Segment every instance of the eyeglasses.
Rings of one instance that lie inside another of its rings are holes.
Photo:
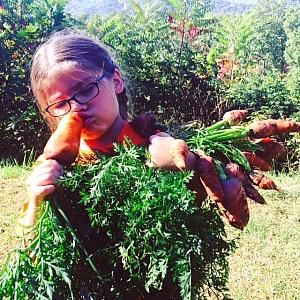
[[[54,117],[59,117],[64,115],[71,111],[71,107],[71,103],[70,103],[72,100],[80,104],[84,104],[87,103],[96,97],[99,93],[99,84],[102,79],[103,81],[104,75],[102,75],[93,82],[84,87],[83,87],[76,92],[71,98],[63,100],[53,103],[46,108],[45,111]]]

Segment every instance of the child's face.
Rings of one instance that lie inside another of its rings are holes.
[[[81,105],[73,100],[70,101],[71,107],[71,112],[77,112],[84,118],[84,127],[81,137],[86,140],[98,139],[104,136],[119,117],[119,107],[116,94],[121,93],[124,87],[120,73],[116,69],[114,76],[111,78],[104,78],[98,83],[99,93],[93,100]],[[96,77],[86,72],[82,72],[78,71],[67,71],[60,74],[58,72],[49,78],[47,92],[47,105],[70,98],[80,89],[95,81]]]

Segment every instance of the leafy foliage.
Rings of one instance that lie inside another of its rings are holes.
[[[218,117],[215,108],[219,100],[208,70],[206,59],[208,48],[206,43],[209,39],[209,31],[207,27],[208,20],[204,20],[204,16],[209,9],[208,2],[200,1],[187,1],[187,5],[177,1],[169,1],[171,9],[167,12],[174,13],[174,17],[161,14],[145,9],[142,14],[138,13],[132,16],[124,15],[118,15],[105,21],[99,17],[95,17],[87,23],[87,29],[94,35],[100,38],[107,44],[113,47],[117,54],[122,68],[127,76],[132,86],[132,96],[135,115],[147,111],[154,111],[159,117],[172,123],[181,123],[188,120],[199,119],[209,123]],[[196,7],[197,2],[197,10],[191,8]]]
[[[299,32],[300,26],[299,20],[300,14],[300,10],[298,9],[292,8],[287,12],[285,21],[284,26],[288,39],[287,48],[286,46],[285,55],[286,61],[288,65],[288,75],[286,79],[288,87],[291,93],[298,101],[298,105],[300,105],[300,87],[299,89],[300,83],[299,79],[300,71],[300,53],[299,46],[300,36]]]
[[[31,233],[36,235],[35,239],[31,242],[29,246],[15,250],[11,255],[0,274],[0,295],[1,299],[8,297],[11,299],[36,299],[53,299],[54,295],[57,294],[59,287],[61,293],[71,291],[71,270],[79,255],[78,251],[75,246],[75,241],[72,242],[71,235],[68,229],[61,225],[56,213],[53,209],[49,202],[45,202],[41,208],[42,216],[31,231]]]
[[[244,108],[262,115],[265,117],[278,118],[288,117],[295,113],[299,112],[299,106],[295,100],[291,96],[287,88],[282,80],[279,72],[274,69],[263,75],[254,73],[233,83],[227,85],[224,92],[229,101],[236,107]]]
[[[45,142],[47,137],[47,129],[40,116],[34,102],[28,86],[29,82],[29,66],[31,58],[36,48],[49,34],[54,29],[65,25],[66,18],[63,12],[65,0],[37,1],[8,1],[0,11],[0,56],[1,60],[0,71],[0,103],[2,110],[0,118],[0,152],[2,157],[12,156],[22,161],[25,151],[32,150],[32,145],[35,145],[36,149],[40,149]]]
[[[97,249],[86,256],[87,252],[82,251],[82,244],[74,234],[74,230],[60,224],[69,225],[64,214],[48,201],[44,204],[42,215],[32,231],[36,237],[25,249],[16,251],[1,273],[0,279],[1,287],[0,296],[18,299],[52,299],[56,294],[66,299],[79,299],[83,289],[88,287],[88,292],[101,299],[108,289],[119,300],[135,292],[144,295],[158,295],[162,298],[177,295],[184,299],[206,299],[207,293],[212,292],[221,295],[225,295],[228,272],[227,257],[235,247],[235,242],[227,239],[223,222],[215,207],[209,201],[200,207],[196,204],[194,194],[185,186],[191,177],[190,173],[156,170],[145,165],[145,149],[130,145],[120,145],[115,148],[119,156],[109,157],[100,155],[96,164],[85,166],[75,166],[73,170],[69,170],[59,184],[64,186],[66,200],[72,202],[75,195],[80,195],[81,202],[85,207],[95,232],[106,230],[109,242],[105,244],[97,244]]]
[[[81,197],[81,202],[85,205],[91,221],[95,228],[100,227],[105,229],[111,241],[109,247],[103,248],[100,252],[105,252],[111,268],[108,272],[102,275],[118,297],[122,298],[127,290],[138,289],[144,293],[162,289],[166,292],[170,291],[173,284],[166,283],[169,275],[178,287],[183,300],[192,297],[204,297],[205,288],[214,289],[219,292],[224,292],[228,273],[227,256],[234,248],[234,243],[226,240],[223,222],[215,209],[208,203],[200,208],[195,202],[193,193],[185,187],[191,176],[187,173],[155,170],[146,166],[142,161],[144,150],[131,146],[115,146],[120,155],[110,158],[100,156],[97,164],[86,167],[79,166],[67,175],[63,182],[64,186],[80,193]],[[127,280],[118,278],[119,273],[126,274]]]

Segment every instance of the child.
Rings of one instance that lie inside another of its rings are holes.
[[[135,144],[140,145],[148,143],[147,137],[135,130],[126,120],[128,98],[120,70],[113,61],[104,46],[90,38],[79,34],[62,31],[54,35],[38,48],[33,59],[31,69],[31,83],[33,92],[42,115],[53,132],[63,115],[74,111],[84,119],[84,127],[82,132],[80,150],[82,154],[91,150],[110,154],[113,142],[122,142],[125,135],[130,137]],[[31,225],[35,222],[36,210],[45,197],[55,192],[55,182],[63,173],[63,167],[55,160],[45,160],[34,169],[28,180],[28,187],[29,201],[25,203],[22,211],[26,212],[21,220],[23,225]],[[167,148],[174,139],[163,132],[149,138],[151,143],[149,147],[152,162],[156,167],[175,168]],[[188,166],[192,166],[193,154],[189,153]],[[155,134],[155,129],[151,134]]]
[[[112,153],[114,142],[122,142],[126,135],[137,145],[146,145],[151,142],[149,148],[152,164],[158,167],[175,169],[175,167],[169,152],[169,148],[174,139],[165,133],[156,134],[158,127],[154,125],[149,128],[142,128],[141,124],[137,122],[130,123],[126,121],[128,100],[121,72],[103,45],[84,35],[63,31],[55,34],[37,49],[32,62],[31,71],[31,81],[32,89],[41,113],[53,132],[64,115],[75,112],[83,118],[84,123],[81,136],[80,155],[90,154],[95,151],[108,154]],[[22,215],[19,221],[23,229],[36,223],[38,208],[41,202],[55,191],[57,179],[63,174],[63,167],[55,160],[50,159],[45,160],[42,155],[28,180],[28,192],[29,198],[23,204]],[[80,238],[89,252],[93,253],[99,246],[107,244],[107,238],[104,232],[94,232],[89,224],[84,208],[77,203],[65,203],[63,199],[61,204],[69,217]],[[190,169],[193,165],[194,155],[189,153],[187,159],[187,165]],[[153,124],[150,121],[142,124]]]
[[[92,163],[96,151],[109,155],[113,154],[113,143],[122,143],[127,135],[134,144],[148,146],[151,158],[151,165],[160,168],[177,169],[170,151],[177,140],[162,131],[161,127],[150,117],[140,117],[131,122],[127,122],[127,104],[128,100],[121,72],[103,45],[88,37],[77,33],[62,31],[55,34],[37,49],[32,62],[31,71],[31,81],[32,89],[41,113],[52,131],[54,132],[63,117],[68,114],[80,116],[83,121],[79,153],[77,163],[89,161]],[[34,225],[38,217],[38,208],[47,196],[53,194],[56,189],[56,181],[63,173],[63,167],[57,160],[47,159],[42,155],[38,160],[36,165],[28,180],[28,199],[23,202],[22,215],[19,221],[23,230]],[[87,252],[91,255],[101,248],[108,246],[109,240],[105,232],[91,227],[88,216],[85,210],[74,194],[73,200],[59,199],[61,206],[71,223]],[[201,202],[207,195],[200,181],[200,171],[206,166],[209,159],[209,166],[213,165],[212,159],[194,154],[185,150],[186,159],[185,168],[195,170],[193,178],[190,183],[190,188],[196,191],[196,201]],[[150,299],[177,299],[174,295],[178,294],[170,276],[166,280],[168,288],[163,290],[168,294],[149,295]],[[214,178],[214,182],[220,181],[217,171],[210,173],[207,168],[206,174]],[[109,268],[103,259],[100,266]],[[123,299],[136,299],[133,295]],[[222,194],[218,199],[224,200]],[[217,203],[220,208],[223,203]],[[247,220],[242,224],[246,224]]]

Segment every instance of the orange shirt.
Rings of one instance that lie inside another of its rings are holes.
[[[125,121],[123,128],[119,135],[116,139],[115,143],[120,144],[124,142],[125,138],[129,138],[133,144],[139,146],[146,145],[148,140],[137,132],[128,121]],[[113,154],[113,143],[108,145],[103,146],[98,144],[97,148],[91,149],[89,147],[84,141],[85,140],[81,140],[80,151],[81,155],[82,154],[90,152],[98,152],[109,155]]]

